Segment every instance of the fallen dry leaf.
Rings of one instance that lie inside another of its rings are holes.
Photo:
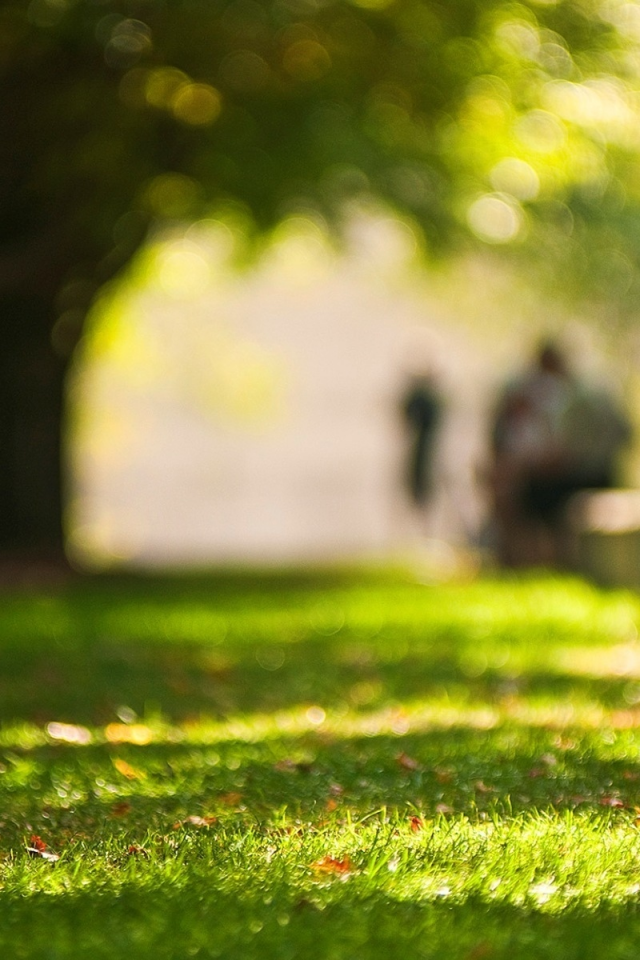
[[[414,771],[418,770],[420,766],[419,762],[404,752],[402,752],[396,756],[396,761],[402,768],[410,771]]]
[[[143,848],[135,844],[130,844],[127,850],[127,854],[131,856],[141,856],[148,857],[147,851]]]
[[[143,779],[147,776],[144,772],[135,768],[126,761],[120,758],[113,758],[113,764],[116,770],[122,775],[128,779],[132,780],[139,779]]]
[[[39,836],[34,834],[30,836],[29,845],[25,848],[31,857],[43,859],[50,862],[55,862],[60,859],[59,855],[48,850],[47,845]]]
[[[208,827],[217,822],[217,817],[212,815],[208,816],[191,815],[186,818],[182,824],[200,827]]]
[[[111,808],[111,815],[117,817],[123,817],[129,814],[132,808],[130,803],[126,801],[122,801],[114,804]]]
[[[321,874],[329,874],[346,875],[353,871],[351,860],[347,857],[341,860],[328,856],[326,856],[311,864],[311,869],[315,872]]]
[[[423,829],[424,824],[422,818],[413,815],[410,819],[410,827],[413,832],[418,832]]]
[[[242,799],[242,794],[237,792],[229,792],[219,796],[218,799],[220,802],[227,806],[234,806],[238,804]]]
[[[328,812],[334,812],[339,806],[339,805],[336,799],[331,796],[327,801],[325,807]]]

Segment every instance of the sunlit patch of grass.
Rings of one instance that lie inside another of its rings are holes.
[[[51,596],[24,593],[4,597],[0,620],[0,948],[6,957],[53,958],[313,957],[576,958],[634,959],[640,947],[640,687],[637,674],[640,601],[633,593],[600,591],[578,580],[538,577],[428,586],[380,570],[372,573],[223,575],[193,579],[79,582]]]

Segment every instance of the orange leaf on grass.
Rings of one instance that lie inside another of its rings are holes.
[[[220,802],[227,806],[234,806],[238,804],[242,799],[242,794],[238,792],[229,792],[219,796],[218,799]]]
[[[327,874],[346,875],[353,871],[352,864],[348,856],[341,860],[328,856],[326,856],[311,864],[311,869],[315,872],[321,874]]]
[[[32,834],[29,841],[29,845],[26,849],[31,857],[44,859],[50,862],[54,862],[60,859],[59,855],[48,850],[47,845],[38,835]]]
[[[111,815],[117,817],[123,817],[129,814],[132,808],[130,803],[126,801],[121,801],[113,805],[111,809]]]
[[[329,812],[333,812],[338,809],[339,805],[336,799],[331,797],[326,801],[325,809]]]
[[[143,848],[135,844],[131,844],[127,850],[127,854],[131,856],[141,856],[148,857],[147,851]]]
[[[136,768],[135,768],[126,761],[120,758],[113,758],[113,764],[116,770],[122,775],[128,779],[132,780],[137,779],[144,779],[147,775],[142,771]]]
[[[423,829],[424,824],[422,818],[413,815],[410,819],[410,827],[413,832],[418,832]]]
[[[420,766],[419,762],[404,752],[402,752],[396,756],[396,763],[404,769],[411,771],[418,770]]]

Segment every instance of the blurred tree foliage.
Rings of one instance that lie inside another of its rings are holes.
[[[129,259],[155,222],[231,211],[260,231],[296,210],[314,208],[338,226],[349,200],[376,197],[411,215],[424,231],[427,251],[436,254],[474,242],[497,246],[558,281],[563,290],[633,305],[638,290],[640,169],[640,3],[617,0],[390,0],[6,0],[0,12],[0,291],[4,340],[0,384],[0,545],[61,543],[59,444],[65,370],[95,291]]]

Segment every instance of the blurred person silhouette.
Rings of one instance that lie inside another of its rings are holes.
[[[530,367],[508,384],[501,393],[493,415],[491,438],[493,461],[491,477],[493,522],[498,558],[505,566],[559,565],[567,560],[567,538],[564,519],[567,504],[572,495],[580,490],[609,488],[615,484],[618,457],[632,435],[629,420],[608,390],[588,384],[573,374],[563,350],[555,342],[547,341],[540,346]]]
[[[402,399],[401,409],[409,440],[409,448],[406,469],[406,479],[407,489],[412,502],[417,507],[423,507],[432,496],[434,485],[434,451],[435,441],[442,418],[442,399],[433,374],[429,372],[413,375]]]

